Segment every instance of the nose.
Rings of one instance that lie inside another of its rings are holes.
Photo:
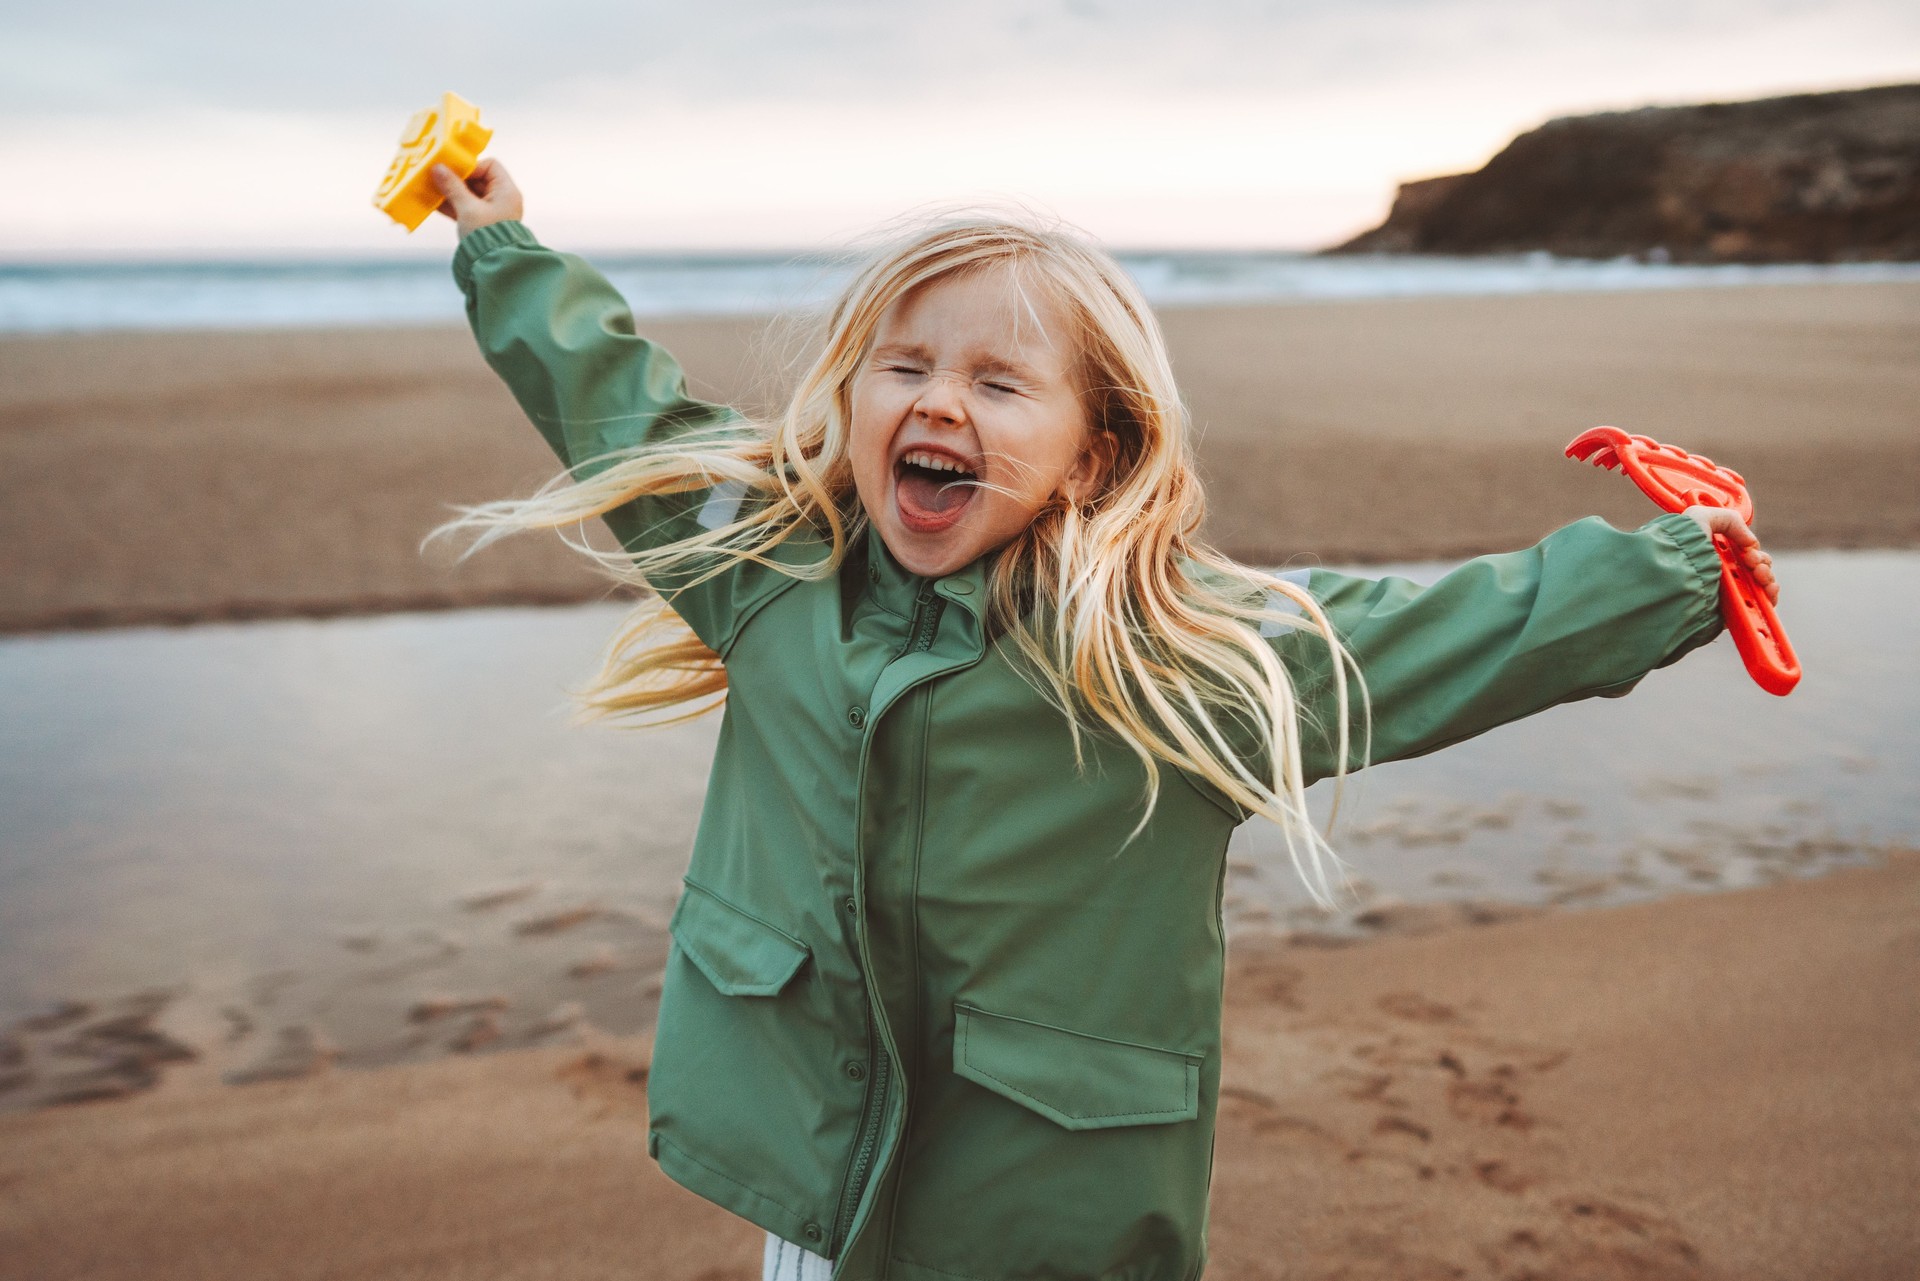
[[[956,375],[935,371],[928,379],[914,405],[914,415],[936,425],[957,425],[966,418],[964,398],[960,392],[960,378]]]

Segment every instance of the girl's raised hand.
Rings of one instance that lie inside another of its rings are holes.
[[[1698,505],[1685,509],[1685,514],[1695,519],[1709,535],[1720,534],[1728,539],[1737,555],[1752,573],[1755,581],[1766,593],[1770,602],[1778,604],[1779,588],[1771,566],[1771,556],[1761,549],[1757,538],[1738,514],[1729,509]]]
[[[504,166],[489,156],[481,160],[464,183],[445,165],[435,165],[431,172],[433,184],[447,200],[436,211],[455,219],[462,237],[481,227],[503,221],[522,219],[524,207],[521,192]]]

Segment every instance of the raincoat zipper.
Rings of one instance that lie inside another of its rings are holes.
[[[871,990],[869,986],[866,1017],[870,1064],[870,1084],[858,1142],[832,1237],[833,1257],[838,1257],[871,1174],[872,1159],[877,1148],[891,1083],[891,1061],[875,1034]],[[925,580],[917,593],[907,643],[895,657],[931,649],[943,603],[934,596],[932,580]]]

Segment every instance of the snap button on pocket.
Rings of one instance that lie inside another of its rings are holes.
[[[821,1241],[824,1235],[823,1231],[819,1224],[809,1221],[803,1225],[802,1234],[808,1241],[817,1243]]]
[[[848,1061],[845,1065],[845,1072],[849,1079],[856,1081],[862,1080],[865,1075],[865,1069],[862,1063],[855,1061]]]
[[[847,713],[847,721],[854,729],[859,729],[864,726],[866,719],[865,710],[858,706],[852,706]]]

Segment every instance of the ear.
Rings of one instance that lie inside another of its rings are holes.
[[[1077,507],[1087,504],[1107,483],[1118,454],[1118,438],[1113,432],[1103,427],[1095,427],[1090,430],[1087,442],[1065,479],[1065,490]]]

